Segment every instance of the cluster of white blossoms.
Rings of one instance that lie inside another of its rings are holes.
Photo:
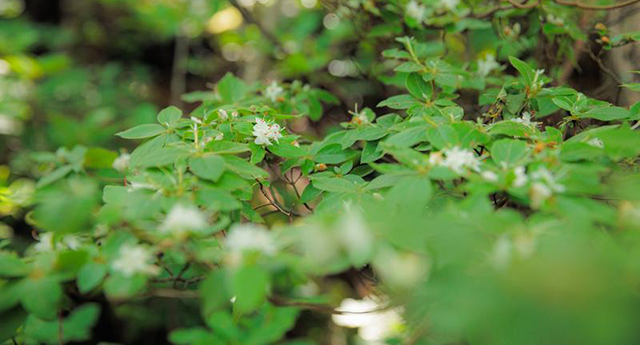
[[[539,124],[539,122],[535,122],[531,121],[532,117],[532,115],[528,112],[523,112],[522,117],[520,118],[515,118],[511,120],[511,121],[523,124],[524,125],[531,127],[537,127]]]
[[[551,14],[547,14],[546,19],[546,21],[550,23],[555,25],[562,26],[564,25],[564,19],[561,17],[557,17]]]
[[[468,170],[479,171],[480,161],[471,150],[462,149],[457,146],[449,149],[444,149],[441,153],[437,152],[432,154],[429,159],[430,164],[446,167],[460,175],[464,173]]]
[[[598,138],[592,138],[586,143],[589,145],[593,147],[600,148],[604,148],[604,143]]]
[[[535,252],[536,246],[536,237],[534,232],[519,232],[513,235],[504,234],[498,238],[490,255],[490,261],[496,269],[503,270],[509,266],[514,256],[521,258],[528,258]]]
[[[159,267],[153,264],[155,260],[153,253],[146,248],[139,245],[127,244],[123,244],[120,248],[118,257],[112,262],[111,267],[112,269],[126,277],[131,277],[137,274],[145,274],[154,275],[159,273]]]
[[[535,71],[534,77],[532,81],[532,87],[531,85],[532,90],[534,93],[541,90],[543,87],[545,83],[540,77],[544,75],[545,70],[543,69],[539,69]]]
[[[264,91],[264,96],[269,99],[273,102],[276,102],[277,98],[283,93],[284,89],[275,81],[273,81]]]
[[[555,193],[561,193],[565,191],[565,187],[557,182],[554,176],[545,168],[541,168],[531,174],[533,182],[530,190],[531,206],[535,209],[540,207],[544,201],[550,198]]]
[[[165,218],[159,229],[164,232],[180,236],[190,232],[200,230],[204,228],[208,225],[204,214],[195,206],[187,206],[179,203],[174,205]]]
[[[225,121],[230,119],[231,118],[236,118],[240,115],[239,114],[237,111],[233,111],[230,116],[229,114],[226,110],[222,109],[218,109],[220,110],[217,110],[218,115],[218,119],[221,121]]]
[[[414,19],[419,22],[422,22],[426,9],[424,5],[419,3],[415,0],[411,0],[407,5],[405,9],[406,13],[407,16]]]
[[[369,297],[359,300],[348,298],[343,300],[337,310],[342,313],[332,315],[333,322],[339,326],[351,328],[358,328],[358,335],[365,341],[376,344],[380,343],[389,337],[394,335],[395,332],[402,328],[403,321],[399,311],[396,309],[390,309],[380,302]]]
[[[513,186],[517,188],[523,187],[528,181],[528,177],[526,174],[525,169],[523,166],[519,166],[514,169],[514,172],[515,178],[513,182]]]
[[[477,62],[478,70],[478,74],[483,77],[485,77],[489,75],[492,71],[497,69],[501,66],[496,60],[494,55],[492,54],[486,54],[484,58],[485,59],[479,59]]]
[[[277,247],[271,232],[270,232],[264,227],[253,224],[245,224],[247,223],[234,225],[230,230],[225,242],[226,249],[233,254],[241,254],[241,253],[254,251],[263,253],[267,255],[274,255],[277,251]]]
[[[127,153],[122,153],[120,156],[115,159],[112,165],[113,168],[119,172],[123,172],[126,171],[129,166],[130,162],[130,155]]]
[[[258,145],[267,145],[267,146],[272,144],[271,140],[278,142],[278,139],[282,138],[281,130],[280,126],[276,123],[268,124],[264,119],[256,118],[256,123],[253,127],[253,135],[256,137],[254,142]]]
[[[439,5],[444,8],[450,11],[452,11],[456,9],[460,2],[460,0],[440,0]]]
[[[54,233],[52,232],[47,232],[39,234],[38,241],[34,246],[34,250],[37,252],[48,252],[56,250],[62,250],[66,249],[73,250],[77,250],[82,244],[80,238],[74,235],[66,235],[60,239],[57,243],[54,243],[53,237]]]

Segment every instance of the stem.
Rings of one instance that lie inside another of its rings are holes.
[[[180,108],[182,107],[181,95],[185,93],[186,89],[186,76],[187,72],[186,67],[186,62],[189,52],[189,40],[187,36],[183,34],[180,28],[175,40],[174,53],[170,88],[171,94],[171,103]]]

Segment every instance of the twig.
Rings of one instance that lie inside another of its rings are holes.
[[[591,49],[588,49],[588,53],[591,58],[597,63],[601,70],[602,70],[607,74],[613,78],[615,82],[619,85],[623,84],[622,80],[611,70],[607,67],[604,64],[601,59],[592,52]]]
[[[58,312],[58,333],[57,331],[58,341],[59,345],[64,345],[63,330],[64,326],[63,321],[64,323],[64,319],[62,315],[62,311],[60,309]]]
[[[294,301],[285,300],[284,298],[275,296],[268,297],[269,302],[276,306],[284,306],[297,307],[311,310],[329,314],[340,315],[347,315],[368,314],[375,313],[383,311],[390,309],[393,305],[388,304],[379,308],[376,308],[371,310],[354,312],[350,311],[340,310],[328,305],[322,304],[304,302]]]
[[[540,1],[541,0],[531,0],[528,2],[520,3],[516,0],[507,0],[511,5],[517,8],[522,9],[530,9],[535,7],[539,5]]]
[[[186,60],[189,53],[189,40],[187,36],[182,33],[182,29],[179,29],[179,31],[175,38],[174,54],[173,59],[172,72],[170,84],[171,100],[172,104],[180,108],[182,107],[181,95],[185,93],[186,89],[186,77],[187,73],[186,66]]]
[[[621,3],[610,5],[591,5],[585,4],[580,1],[553,0],[555,3],[566,6],[576,7],[585,10],[610,10],[617,9],[632,5],[640,2],[640,0],[629,0]]]
[[[277,37],[267,30],[260,22],[255,19],[251,13],[247,9],[243,7],[235,0],[229,0],[229,3],[237,9],[242,15],[245,20],[250,23],[256,25],[263,35],[273,44],[277,46],[281,46],[282,45]]]

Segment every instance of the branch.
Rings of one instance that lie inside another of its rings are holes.
[[[507,0],[510,4],[516,8],[523,9],[530,9],[535,7],[539,5],[540,1],[541,0],[531,0],[528,2],[520,3],[516,0]]]
[[[570,6],[579,8],[585,10],[610,10],[617,9],[629,6],[640,2],[640,0],[630,0],[616,4],[610,5],[591,5],[585,4],[580,1],[553,0],[555,3],[566,6]]]
[[[277,46],[281,46],[282,45],[277,37],[267,30],[260,22],[255,19],[251,13],[247,9],[243,7],[235,0],[229,0],[229,3],[237,9],[242,15],[245,20],[246,21],[257,26],[263,35],[273,44]]]

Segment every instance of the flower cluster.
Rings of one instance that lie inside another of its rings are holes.
[[[121,274],[126,277],[131,277],[137,274],[145,274],[154,275],[159,272],[159,267],[153,264],[155,257],[151,251],[139,245],[125,244],[121,246],[118,257],[113,261],[111,266],[113,270]]]
[[[181,235],[187,232],[192,231],[199,230],[207,226],[207,223],[204,214],[197,208],[193,206],[186,206],[181,204],[177,204],[172,207],[160,227],[160,231],[171,233],[177,235]]]
[[[282,138],[281,129],[277,123],[269,124],[264,120],[256,117],[256,123],[253,127],[253,135],[256,137],[254,142],[258,145],[266,145],[268,146],[272,144],[271,140],[278,142],[278,139]]]
[[[472,151],[460,148],[456,146],[452,148],[443,150],[442,153],[436,152],[430,156],[429,161],[432,165],[436,165],[446,167],[460,175],[464,173],[468,170],[479,171],[480,161]],[[441,154],[444,153],[444,158]]]
[[[226,239],[226,247],[229,252],[236,253],[240,253],[248,251],[254,251],[263,253],[267,255],[271,255],[275,254],[277,249],[272,234],[264,228],[253,224],[243,224],[234,226],[230,229],[228,237]]]
[[[496,61],[495,56],[492,54],[487,54],[484,59],[477,60],[478,75],[485,77],[489,75],[492,71],[500,68],[500,64]]]
[[[284,89],[275,81],[274,81],[265,89],[264,94],[264,96],[269,99],[273,102],[276,102],[277,98],[283,93]]]

